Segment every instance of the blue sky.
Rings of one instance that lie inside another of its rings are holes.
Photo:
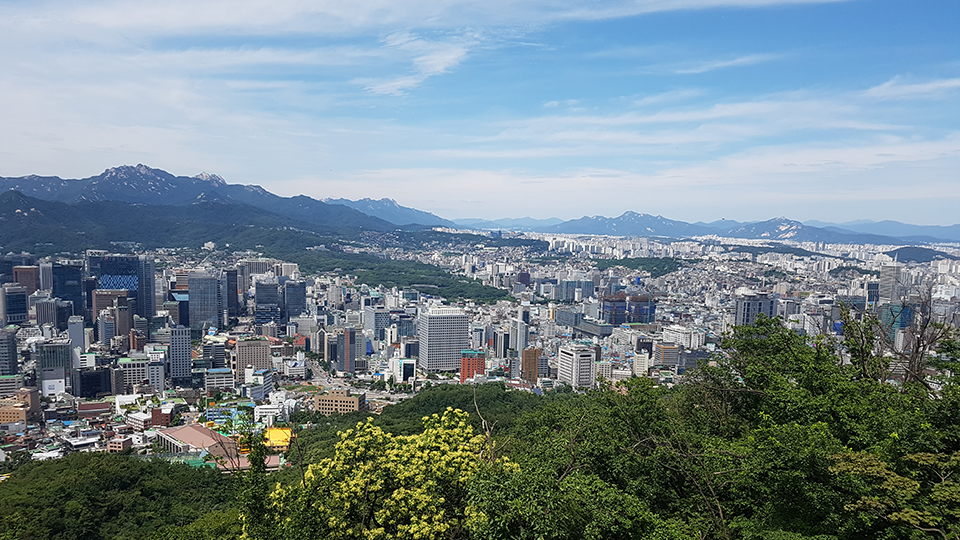
[[[767,0],[503,1],[333,1],[268,3],[239,0],[142,2],[126,1],[49,2],[0,0],[0,176],[35,174],[86,177],[116,165],[142,163],[180,175],[216,172],[232,183],[259,184],[278,194],[322,197],[385,197],[447,217],[575,217],[639,211],[690,221],[719,219],[758,220],[777,216],[840,222],[858,219],[890,219],[923,224],[954,224],[960,220],[960,2]]]

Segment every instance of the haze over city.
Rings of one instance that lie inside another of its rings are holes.
[[[685,220],[763,220],[777,215],[837,222],[866,219],[945,225],[955,223],[960,193],[960,56],[957,2],[691,0],[680,2],[515,2],[338,2],[280,5],[251,2],[169,2],[149,5],[123,1],[3,3],[0,7],[0,47],[11,53],[0,58],[1,176],[89,177],[115,165],[144,163],[182,175],[212,172],[232,183],[258,184],[278,194],[353,198],[384,197],[449,218],[614,216],[630,209]]]

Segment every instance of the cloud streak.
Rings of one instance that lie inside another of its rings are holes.
[[[715,60],[704,62],[687,67],[677,68],[673,69],[673,72],[679,74],[699,74],[720,69],[733,67],[748,66],[771,61],[778,59],[781,56],[770,54],[752,54],[726,60]]]
[[[872,98],[883,99],[939,98],[960,88],[960,78],[939,79],[920,83],[904,83],[900,77],[896,77],[880,85],[871,88],[863,92],[863,96]]]

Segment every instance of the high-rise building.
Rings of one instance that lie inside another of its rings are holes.
[[[109,345],[113,337],[117,335],[116,328],[116,321],[114,315],[110,309],[102,309],[97,318],[98,342],[105,345]]]
[[[238,317],[240,313],[239,304],[239,296],[240,292],[238,280],[238,269],[229,269],[224,271],[223,278],[223,288],[222,301],[225,305],[227,316],[231,318]]]
[[[449,372],[458,370],[461,358],[460,353],[469,347],[469,318],[460,309],[447,307],[434,307],[420,314],[418,333],[419,341],[419,353],[418,364],[420,368],[430,373],[445,371]]]
[[[174,386],[185,386],[190,384],[191,378],[191,347],[190,343],[191,337],[190,328],[179,325],[170,329],[170,344],[168,357],[169,365],[169,375]]]
[[[284,323],[293,318],[297,317],[306,311],[306,286],[305,282],[297,280],[288,280],[283,285],[283,311],[282,316]]]
[[[365,348],[365,339],[362,333],[358,333],[355,327],[347,327],[337,331],[336,338],[336,368],[339,372],[354,373],[362,372],[366,371],[367,366],[364,358]]]
[[[72,377],[74,373],[69,339],[54,339],[36,344],[37,358],[36,368],[40,379],[43,395],[54,395],[61,392],[65,392],[68,388],[73,386]]]
[[[256,369],[272,369],[272,361],[269,341],[265,339],[247,339],[238,341],[236,345],[237,368],[241,374],[247,366],[252,366]]]
[[[513,318],[510,322],[510,327],[509,348],[518,351],[520,351],[527,347],[529,343],[529,329],[527,324],[520,318]]]
[[[758,315],[762,314],[769,318],[774,318],[777,314],[777,298],[772,294],[760,293],[750,293],[742,296],[736,300],[736,306],[735,325],[739,326],[752,325],[755,321]]]
[[[596,348],[576,343],[559,347],[557,359],[558,365],[558,381],[566,383],[575,388],[589,388],[593,386],[596,378]]]
[[[902,264],[895,262],[885,264],[880,267],[880,273],[878,293],[880,303],[894,303],[899,302],[905,290],[905,282],[903,268]]]
[[[36,316],[36,325],[41,327],[45,324],[51,324],[56,326],[57,320],[57,299],[53,298],[45,298],[36,301],[34,305]]]
[[[536,384],[537,380],[540,375],[540,359],[542,355],[542,349],[534,347],[523,348],[521,359],[520,378],[532,384]]]
[[[74,310],[74,315],[82,315],[84,306],[86,305],[83,284],[83,267],[81,263],[77,262],[57,262],[51,264],[50,269],[52,284],[52,296],[60,298],[64,300],[73,302]]]
[[[39,266],[15,266],[12,268],[14,281],[16,282],[26,289],[28,295],[32,294],[38,290],[40,290],[40,270]]]
[[[391,323],[391,312],[381,307],[373,306],[364,307],[363,314],[363,318],[364,330],[372,332],[374,340],[381,341],[385,339],[385,332]]]
[[[4,284],[0,291],[0,325],[4,326],[12,324],[20,325],[26,323],[29,319],[29,303],[28,299],[29,295],[24,287],[14,284]]]
[[[461,384],[465,383],[467,379],[471,379],[477,375],[485,374],[486,370],[486,356],[483,351],[471,350],[461,350],[460,381]]]
[[[146,318],[153,316],[155,312],[155,265],[152,257],[144,256],[111,254],[101,256],[96,260],[96,264],[91,266],[98,269],[99,287],[103,289],[127,289],[129,297],[136,302],[135,313]]]
[[[217,275],[209,272],[190,272],[189,277],[189,319],[191,330],[202,331],[210,327],[220,327],[222,315],[220,282]]]
[[[254,314],[255,320],[255,324],[260,325],[272,322],[277,323],[281,321],[282,314],[280,307],[279,285],[277,279],[272,277],[262,279],[256,283],[254,299],[255,303],[255,309]]]
[[[0,376],[16,375],[18,372],[18,351],[16,337],[17,331],[17,327],[7,327],[5,328],[0,328]]]
[[[67,333],[71,341],[71,346],[72,362],[75,368],[79,368],[81,360],[80,355],[86,352],[86,348],[84,328],[84,320],[82,316],[76,315],[68,317]]]
[[[206,362],[209,363],[211,368],[221,368],[226,367],[226,360],[225,347],[223,343],[208,342],[203,344],[203,357]]]

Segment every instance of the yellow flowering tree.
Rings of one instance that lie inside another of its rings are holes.
[[[277,486],[269,496],[265,516],[245,516],[246,532],[250,537],[258,536],[289,539],[310,538],[348,539],[403,539],[422,540],[466,537],[466,509],[467,485],[477,470],[484,439],[475,434],[464,411],[448,408],[443,414],[424,417],[423,433],[407,436],[395,436],[380,429],[369,419],[340,434],[334,457],[309,466],[302,482],[291,486]],[[260,526],[254,527],[252,521],[258,519]]]

